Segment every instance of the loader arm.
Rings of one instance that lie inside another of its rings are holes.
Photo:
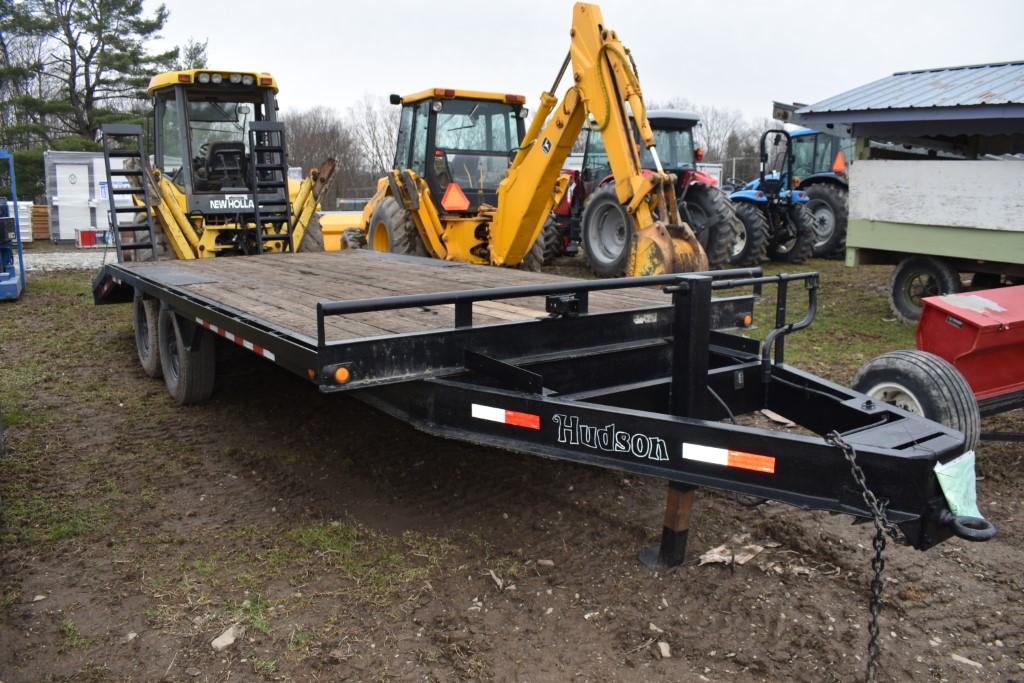
[[[570,51],[550,91],[542,94],[540,107],[507,174],[498,189],[498,208],[490,230],[491,261],[497,265],[519,263],[537,238],[551,210],[564,193],[569,179],[558,176],[589,114],[594,119],[604,139],[619,201],[626,207],[635,225],[631,246],[629,274],[639,275],[707,269],[707,258],[689,227],[682,223],[675,201],[673,177],[661,171],[643,172],[626,105],[631,110],[644,146],[654,148],[655,138],[646,116],[639,80],[628,52],[614,32],[605,28],[599,6],[578,2],[574,7]],[[554,94],[568,66],[572,67],[573,84],[559,103]]]

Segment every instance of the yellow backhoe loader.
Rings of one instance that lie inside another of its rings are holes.
[[[335,162],[330,158],[301,181],[289,177],[284,124],[276,120],[278,85],[269,73],[196,69],[162,73],[152,78],[147,91],[153,101],[152,164],[147,156],[146,138],[141,125],[107,124],[102,127],[111,221],[119,260],[193,259],[219,256],[322,249],[322,237],[312,219],[320,198],[334,176]]]
[[[633,60],[614,32],[606,28],[598,5],[578,3],[574,6],[569,52],[550,91],[544,92],[536,116],[524,134],[525,99],[517,95],[437,88],[404,97],[392,96],[392,103],[402,105],[394,169],[378,185],[363,214],[362,230],[369,248],[480,264],[537,267],[543,254],[538,238],[552,209],[566,192],[568,180],[560,171],[589,114],[604,138],[618,199],[628,212],[631,243],[627,275],[706,270],[707,258],[692,230],[680,219],[674,189],[676,180],[661,168]],[[643,171],[629,113],[635,118],[639,142],[652,151],[656,171]],[[570,65],[572,83],[559,102],[554,94]]]

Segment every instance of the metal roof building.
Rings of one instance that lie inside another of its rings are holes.
[[[1024,61],[899,72],[797,110],[793,117],[794,122],[820,130],[832,130],[848,125],[853,136],[919,144],[923,139],[954,146],[972,146],[975,153],[1019,153],[1024,151]]]

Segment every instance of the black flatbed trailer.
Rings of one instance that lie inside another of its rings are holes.
[[[706,487],[864,518],[872,517],[845,453],[828,434],[836,433],[852,447],[868,484],[911,546],[924,550],[955,534],[975,541],[990,538],[996,529],[982,519],[953,517],[933,469],[963,454],[965,440],[959,433],[785,364],[785,336],[810,324],[817,306],[818,274],[763,276],[758,268],[608,280],[573,280],[551,275],[358,250],[335,253],[307,253],[179,261],[124,263],[103,266],[93,285],[97,304],[126,303],[142,296],[175,315],[186,348],[193,349],[219,335],[308,380],[322,392],[346,392],[426,432],[443,437],[662,478],[670,483],[663,542],[652,561],[670,565],[681,562],[695,487]],[[752,322],[754,301],[766,285],[779,289],[773,325],[762,343],[743,335]],[[737,417],[768,408],[804,428],[797,433],[735,423]],[[807,296],[798,321],[789,321],[789,292],[799,286]]]

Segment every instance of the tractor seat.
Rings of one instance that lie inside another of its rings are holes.
[[[245,145],[241,142],[217,142],[211,144],[206,159],[206,180],[213,189],[220,187],[247,187],[247,163]]]

